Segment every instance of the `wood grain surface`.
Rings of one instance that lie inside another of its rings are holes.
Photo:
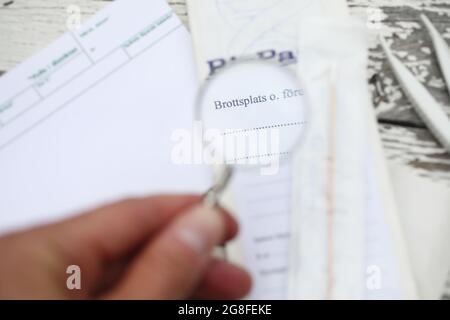
[[[445,38],[450,39],[450,0],[435,0],[431,1],[419,0],[347,0],[352,14],[359,16],[367,22],[371,36],[369,75],[373,96],[373,101],[376,111],[387,157],[392,161],[409,164],[419,175],[445,182],[450,188],[450,158],[448,153],[439,145],[412,108],[412,106],[398,84],[379,44],[377,36],[381,34],[393,41],[392,48],[397,55],[426,87],[443,107],[447,114],[450,115],[450,95],[445,85],[442,74],[439,69],[430,38],[420,19],[420,13],[425,13]]]

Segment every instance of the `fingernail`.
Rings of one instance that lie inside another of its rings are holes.
[[[177,238],[194,251],[200,254],[208,253],[222,240],[225,227],[225,223],[220,211],[213,209],[207,209],[202,206],[197,206],[189,211],[180,221],[176,229],[176,234]]]

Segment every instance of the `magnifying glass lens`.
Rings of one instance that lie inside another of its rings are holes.
[[[237,63],[220,71],[207,81],[199,96],[199,100],[197,104],[197,120],[201,121],[203,129],[202,142],[214,162],[232,165],[252,165],[259,164],[290,155],[304,134],[307,120],[307,110],[304,105],[303,96],[296,77],[290,70],[280,66],[261,62]]]

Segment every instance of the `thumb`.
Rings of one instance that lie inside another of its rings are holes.
[[[179,215],[168,227],[160,232],[143,250],[135,259],[119,283],[105,298],[119,299],[123,298],[132,299],[181,299],[190,297],[198,285],[207,268],[211,253],[214,247],[224,240],[225,234],[225,224],[224,215],[219,210],[207,209],[202,206],[196,206],[184,214]]]

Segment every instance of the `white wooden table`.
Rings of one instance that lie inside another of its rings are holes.
[[[370,52],[370,64],[369,69],[373,92],[373,98],[386,155],[391,161],[407,164],[416,171],[418,175],[443,183],[450,188],[450,156],[435,140],[413,110],[394,77],[374,37],[373,45]],[[445,87],[442,75],[439,71],[428,35],[420,22],[419,13],[425,12],[445,38],[450,39],[450,0],[347,0],[352,13],[362,17],[368,21],[375,34],[379,32],[378,27],[383,27],[386,33],[395,37],[394,50],[445,108],[446,112],[450,115],[450,97]],[[80,7],[83,21],[109,3],[110,0],[0,0],[0,75],[41,49],[67,31],[66,21],[69,15],[67,9],[71,4]],[[169,0],[170,4],[188,27],[188,17],[185,0]],[[450,285],[445,297],[450,298]]]

